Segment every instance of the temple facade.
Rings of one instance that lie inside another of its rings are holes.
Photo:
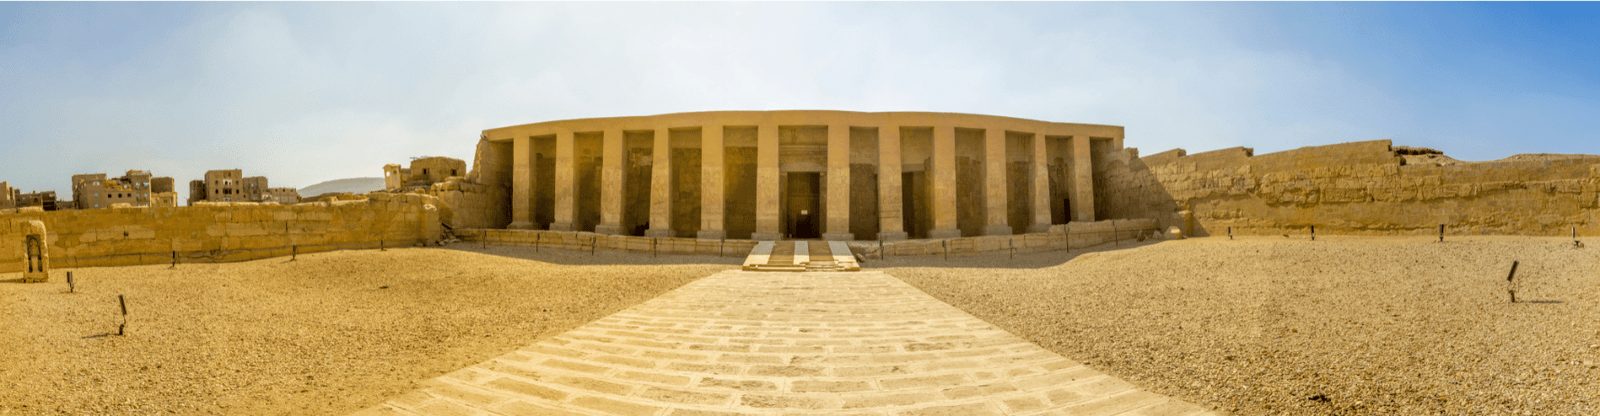
[[[511,155],[491,168],[509,176],[509,228],[594,232],[604,234],[717,239],[757,239],[892,240],[1042,232],[1053,224],[1095,220],[1096,158],[1124,147],[1122,126],[1049,122],[987,115],[915,112],[775,111],[730,111],[562,120],[484,130],[482,139],[498,153]]]

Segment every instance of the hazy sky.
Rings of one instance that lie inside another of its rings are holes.
[[[208,169],[239,168],[276,186],[302,187],[329,179],[381,176],[381,166],[419,156],[448,156],[471,161],[480,130],[557,119],[718,110],[824,109],[862,111],[943,111],[1126,126],[1126,144],[1147,155],[1179,147],[1196,152],[1243,145],[1262,153],[1347,141],[1391,139],[1395,144],[1434,147],[1462,160],[1486,160],[1533,152],[1600,154],[1600,3],[901,3],[336,3],[0,3],[0,179],[25,190],[53,190],[70,199],[69,175],[142,169],[177,179],[180,195]]]

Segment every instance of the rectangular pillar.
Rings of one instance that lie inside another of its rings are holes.
[[[512,221],[506,228],[511,229],[533,229],[532,212],[534,208],[533,181],[532,177],[534,170],[531,164],[531,157],[532,145],[530,137],[518,137],[513,139],[513,160]]]
[[[933,218],[932,228],[929,232],[929,238],[954,238],[962,236],[957,224],[957,191],[955,163],[955,126],[938,126],[933,129],[932,158],[932,166],[928,168],[932,183],[930,211]]]
[[[1042,132],[1036,132],[1031,141],[1032,150],[1030,164],[1030,174],[1032,201],[1031,200],[1033,217],[1028,232],[1033,233],[1039,233],[1048,232],[1051,225],[1050,197],[1046,135]]]
[[[886,241],[904,240],[908,237],[904,229],[902,203],[902,163],[900,126],[880,126],[878,130],[879,150],[878,178],[879,184],[878,201],[880,228],[879,239]]]
[[[853,240],[854,236],[850,231],[850,188],[851,184],[850,171],[850,125],[828,125],[827,160],[827,181],[826,206],[824,210],[826,214],[826,229],[822,238],[831,241],[846,241]]]
[[[608,129],[603,131],[602,143],[601,200],[601,224],[596,226],[596,234],[619,235],[623,234],[621,227],[624,172],[624,139],[623,132],[619,129]]]
[[[671,225],[672,215],[672,199],[674,195],[672,184],[670,133],[668,127],[659,127],[654,130],[653,139],[651,185],[650,224],[644,236],[648,237],[665,238],[674,236]]]
[[[1012,235],[1012,230],[1008,221],[1008,193],[1006,187],[1006,179],[1007,175],[1006,162],[1007,158],[1006,135],[1003,129],[989,127],[984,129],[985,169],[986,224],[984,230],[984,235]]]
[[[556,135],[556,151],[554,173],[554,206],[553,221],[548,229],[555,231],[576,231],[575,216],[576,197],[574,148],[575,144],[575,133],[571,131],[558,131]]]
[[[701,225],[696,237],[703,239],[726,239],[725,214],[725,184],[723,167],[724,163],[724,125],[708,125],[702,127],[701,136],[701,183],[702,206],[701,211]]]
[[[1078,135],[1072,137],[1073,193],[1071,206],[1072,210],[1071,215],[1075,221],[1091,222],[1095,220],[1093,185],[1093,170],[1091,154],[1091,137]]]
[[[779,192],[780,191],[779,140],[778,125],[760,125],[757,134],[757,162],[756,229],[751,238],[754,240],[769,241],[781,240]]]

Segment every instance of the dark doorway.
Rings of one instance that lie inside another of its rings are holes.
[[[1062,203],[1060,204],[1061,210],[1059,217],[1064,219],[1059,223],[1063,224],[1068,223],[1072,221],[1070,199],[1062,199]]]
[[[787,176],[788,180],[786,185],[788,200],[786,218],[792,238],[799,239],[811,239],[820,238],[820,201],[819,197],[820,183],[820,173],[812,172],[790,172]]]
[[[925,230],[921,225],[921,217],[918,213],[918,208],[922,206],[920,197],[921,193],[922,177],[919,172],[903,172],[901,186],[902,222],[903,231],[907,233],[910,238],[925,238]]]

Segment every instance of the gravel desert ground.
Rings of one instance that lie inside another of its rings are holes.
[[[15,283],[19,274],[1,275],[0,312],[0,414],[136,415],[141,414],[344,414],[417,388],[415,383],[497,356],[649,299],[698,278],[736,266],[741,258],[678,256],[653,259],[648,256],[509,248],[457,244],[454,249],[401,249],[333,252],[228,264],[197,264],[75,269],[78,291],[70,294],[63,273],[44,285]],[[127,297],[129,315],[126,336],[114,336],[121,321],[117,294]]]
[[[893,274],[934,296],[1053,351],[1157,392],[1242,415],[1297,414],[1475,414],[1600,415],[1600,249],[1575,247],[1571,239],[1515,237],[1452,237],[1442,244],[1428,238],[1366,238],[1327,236],[1314,241],[1299,236],[1195,239],[1061,253],[1008,256],[891,258],[864,265]],[[1513,261],[1519,261],[1517,303],[1509,303],[1506,278]]]
[[[1298,237],[1197,238],[1047,253],[961,257],[893,257],[866,263],[1043,347],[1156,392],[1238,414],[1505,414],[1582,415],[1600,414],[1600,252],[1559,238],[1453,237],[1441,244],[1425,238],[1323,236],[1314,242]],[[456,244],[450,248],[336,252],[240,263],[78,269],[79,291],[70,295],[62,277],[47,284],[0,283],[0,344],[7,347],[0,370],[0,414],[340,414],[416,389],[418,382],[473,364],[618,311],[738,263],[741,257],[650,256]],[[129,335],[117,336],[116,294],[129,296]],[[1512,260],[1519,261],[1517,303],[1509,303],[1506,278]]]

